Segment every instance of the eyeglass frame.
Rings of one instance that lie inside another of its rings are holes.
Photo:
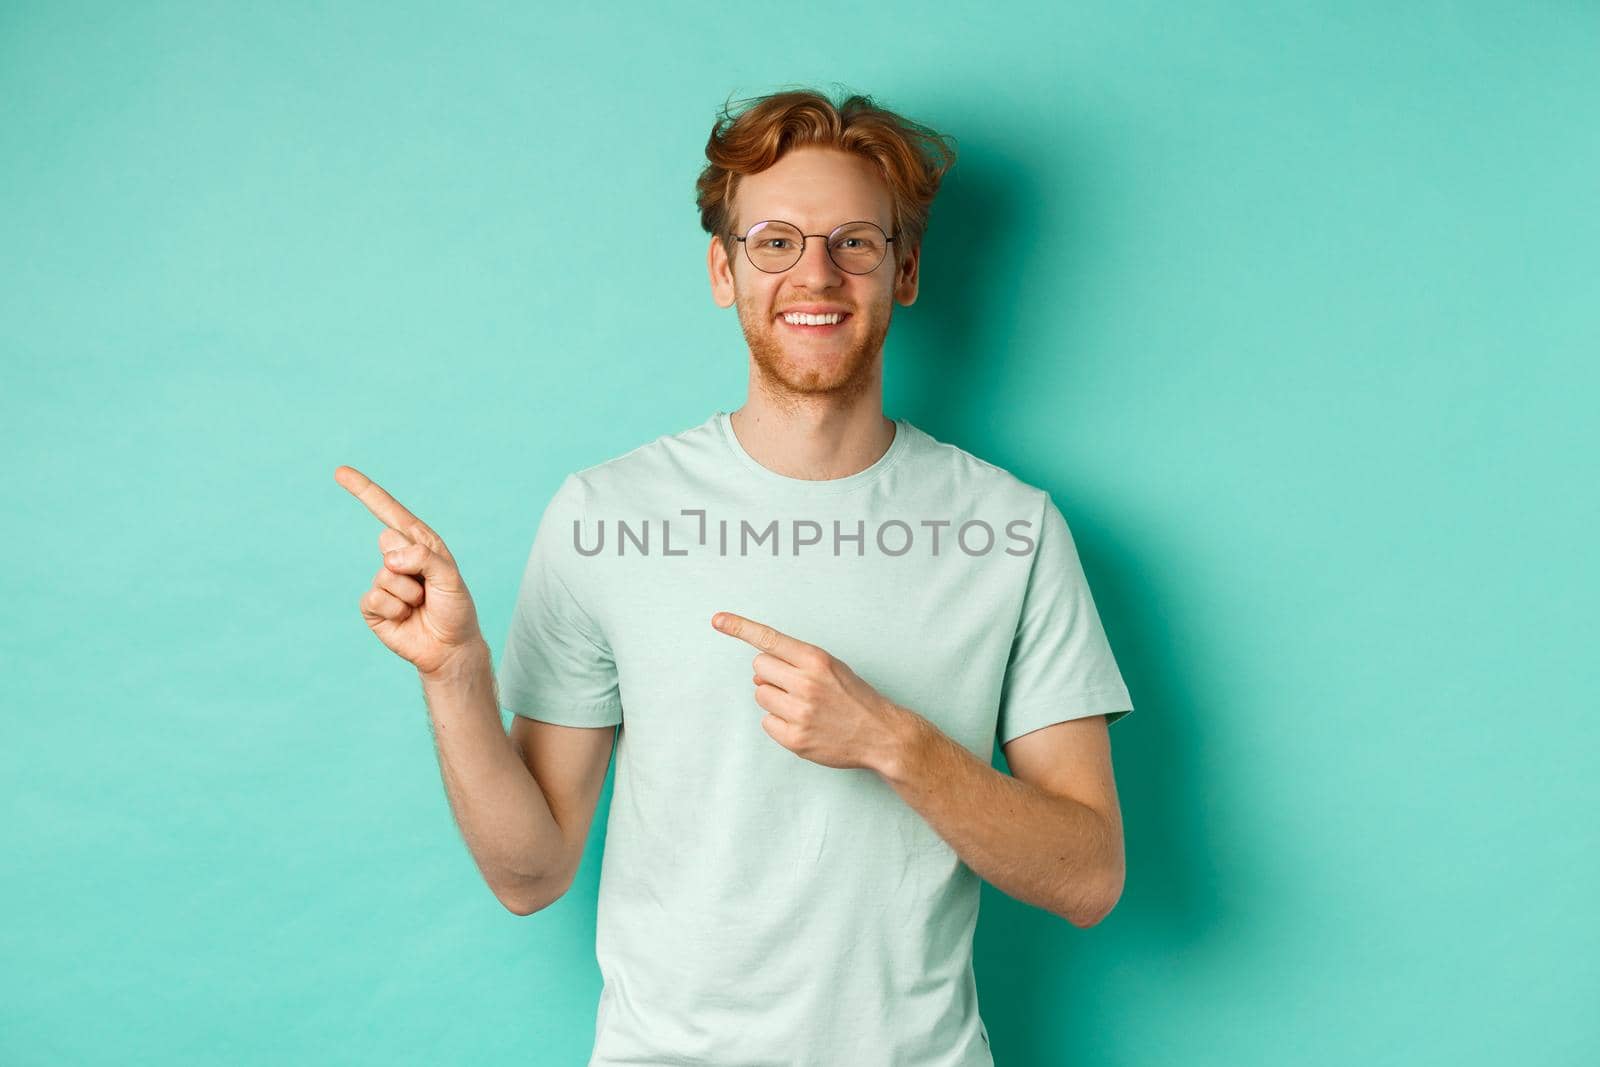
[[[812,236],[828,238],[828,244],[824,245],[827,258],[838,269],[852,276],[864,277],[876,271],[889,257],[887,247],[882,258],[869,271],[857,272],[847,270],[832,257],[831,239],[840,229],[864,223],[872,226],[884,234],[886,245],[894,242],[903,233],[899,231],[893,234],[885,233],[883,228],[871,220],[862,219],[845,222],[836,227],[828,234],[810,234],[800,233],[801,247],[795,261],[781,270],[769,271],[756,264],[745,243],[755,227],[773,223],[780,223],[798,232],[799,226],[781,219],[765,219],[751,224],[742,236],[729,231],[729,236],[744,246],[747,259],[755,269],[768,274],[780,274],[792,269],[804,258],[807,239]]]

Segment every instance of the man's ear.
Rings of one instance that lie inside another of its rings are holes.
[[[894,297],[900,304],[909,306],[915,302],[918,293],[919,281],[920,246],[913,246],[897,265],[894,292]]]
[[[725,308],[733,306],[736,301],[736,291],[732,275],[732,268],[723,242],[719,236],[711,236],[708,252],[708,271],[714,303],[718,306]]]

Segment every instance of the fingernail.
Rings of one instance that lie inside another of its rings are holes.
[[[387,552],[384,557],[386,562],[390,564],[397,564],[401,561],[402,551],[397,549]]]

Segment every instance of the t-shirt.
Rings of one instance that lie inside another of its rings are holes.
[[[987,1033],[979,1014],[971,955],[981,882],[953,849],[873,770],[822,766],[790,752],[764,731],[752,681],[755,647],[712,628],[712,614],[729,610],[825,649],[893,702],[917,712],[988,765],[994,745],[1063,720],[1103,714],[1113,723],[1132,709],[1062,514],[1046,492],[897,418],[892,444],[872,466],[841,479],[805,480],[777,474],[746,453],[721,410],[701,424],[567,476],[543,512],[521,584],[497,678],[503,706],[513,714],[576,727],[620,726],[598,894],[596,955],[603,981],[590,1066],[692,1064],[698,1067],[839,1067],[846,1064],[991,1067]]]

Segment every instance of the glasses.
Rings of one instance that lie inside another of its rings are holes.
[[[791,224],[769,219],[753,224],[743,236],[729,234],[743,243],[748,259],[757,269],[767,273],[780,273],[794,266],[803,256],[806,239],[811,236],[827,237],[826,251],[830,259],[839,269],[851,274],[866,274],[875,270],[885,257],[888,245],[898,235],[886,235],[882,228],[869,221],[848,222],[836,228],[828,235],[817,234],[807,235]]]

